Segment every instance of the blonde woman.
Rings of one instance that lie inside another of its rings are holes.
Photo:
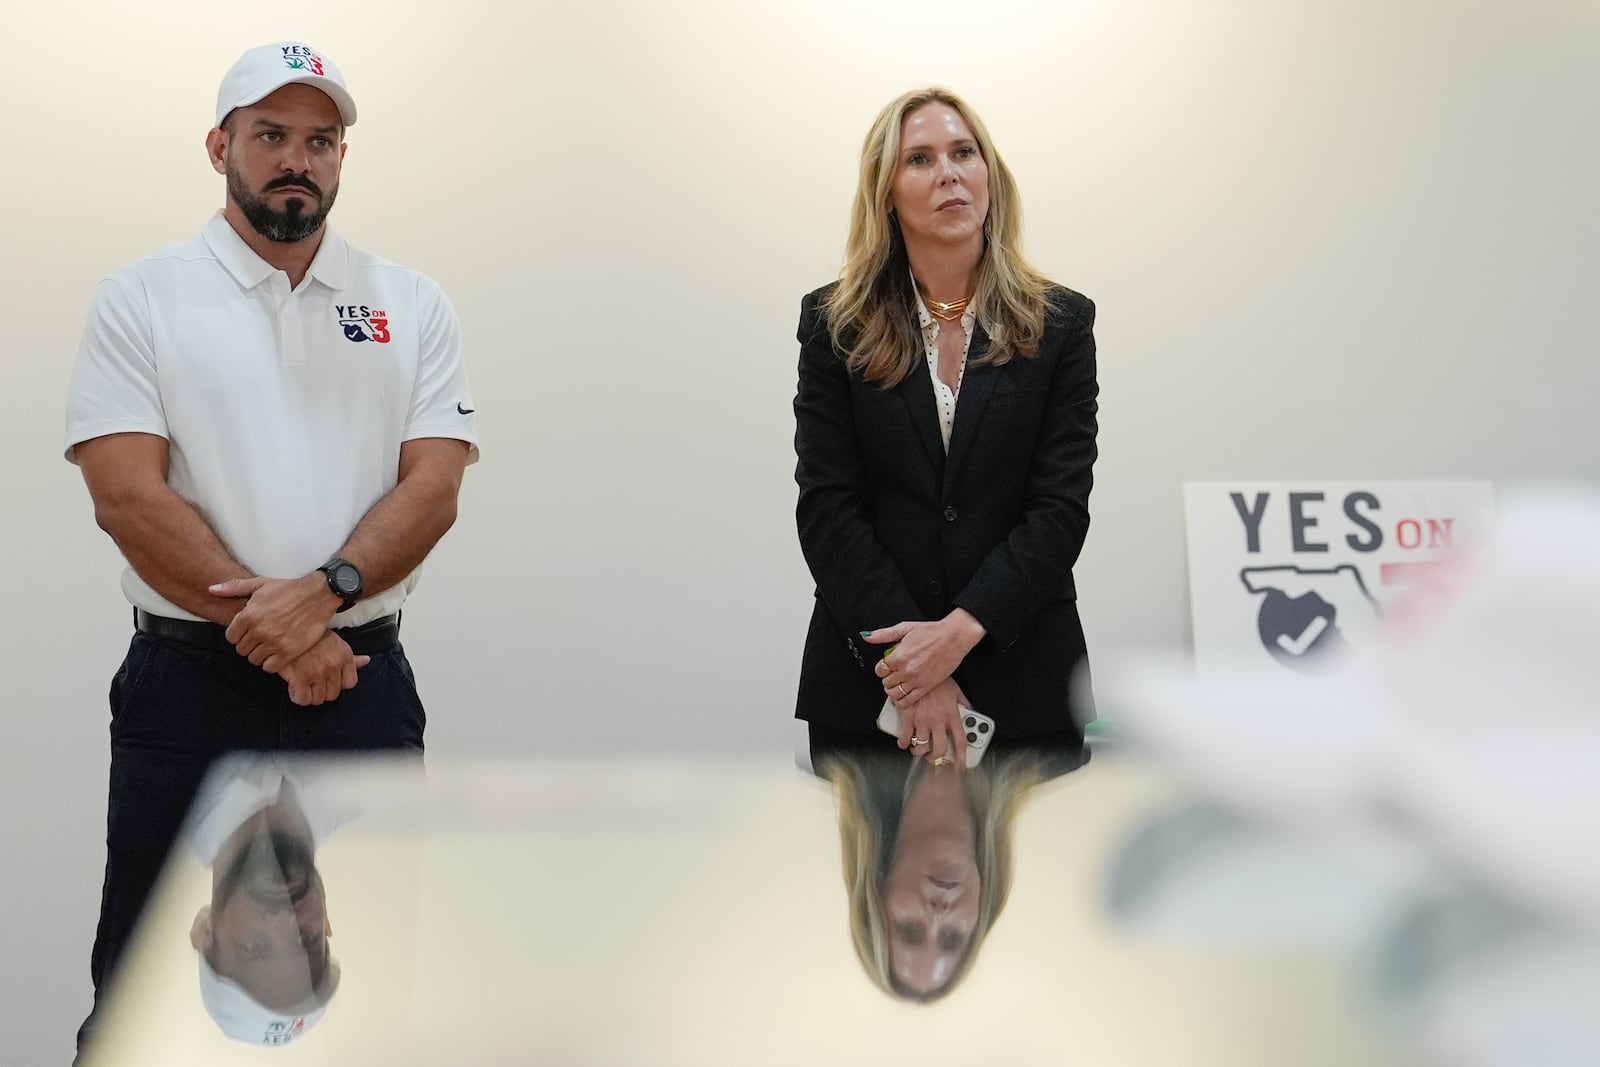
[[[817,772],[832,781],[839,808],[843,869],[853,946],[869,978],[886,993],[924,1003],[945,996],[970,971],[981,945],[1007,902],[1012,876],[1012,825],[1026,791],[1046,778],[1072,768],[1043,761],[1037,752],[1016,751],[987,759],[972,772],[897,756],[827,755],[818,762]]]
[[[994,720],[997,740],[1069,752],[1082,751],[1081,723],[1093,713],[1071,706],[1072,676],[1087,657],[1072,571],[1085,539],[1097,432],[1094,307],[1088,298],[1051,282],[1027,263],[1020,252],[1020,205],[1015,182],[974,110],[945,89],[906,92],[883,109],[865,139],[842,277],[802,300],[798,388],[795,400],[799,539],[818,592],[802,659],[797,716],[810,725],[813,752],[894,744],[875,725],[887,701],[899,712],[899,747],[934,762],[963,765],[966,742],[960,708],[977,709]]]

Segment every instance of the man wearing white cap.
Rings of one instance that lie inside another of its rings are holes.
[[[100,284],[74,366],[67,407],[66,457],[81,468],[98,520],[128,561],[121,587],[134,610],[135,634],[111,690],[111,760],[105,885],[92,965],[97,1002],[209,763],[228,750],[422,750],[424,714],[399,638],[399,612],[426,556],[453,522],[464,468],[478,457],[459,326],[449,301],[431,278],[352,247],[327,226],[356,105],[337,66],[310,44],[286,41],[246,51],[222,81],[206,147],[212,167],[227,180],[225,204],[198,236],[113,273]]]

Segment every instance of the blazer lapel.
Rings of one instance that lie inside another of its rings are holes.
[[[954,481],[977,433],[1002,369],[991,364],[977,362],[987,350],[989,339],[981,325],[974,325],[974,334],[968,347],[968,357],[957,400],[948,456],[944,471],[943,485],[947,491]],[[932,411],[931,379],[928,384],[930,407]]]
[[[910,371],[897,387],[907,407],[918,437],[932,464],[937,480],[942,477],[946,467],[946,457],[933,390],[932,380],[926,359],[919,357]]]

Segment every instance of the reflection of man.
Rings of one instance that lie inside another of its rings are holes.
[[[98,290],[75,365],[68,402],[67,457],[81,467],[97,517],[129,563],[122,582],[138,631],[113,682],[107,864],[92,969],[97,999],[132,929],[198,783],[213,758],[232,749],[422,750],[424,714],[399,637],[399,613],[425,557],[453,522],[464,467],[477,456],[458,323],[439,285],[423,275],[355,249],[327,227],[356,106],[337,68],[307,44],[283,43],[247,51],[223,79],[207,148],[212,167],[226,178],[225,204],[199,236],[110,275]]]
[[[338,983],[339,969],[328,948],[332,932],[323,885],[307,841],[289,831],[254,832],[229,864],[214,868],[213,902],[199,909],[190,938],[200,957],[202,997],[209,1013],[229,1037],[254,1043],[283,1044],[299,1036],[320,1018]]]
[[[315,850],[334,828],[355,813],[339,808],[337,792],[317,789],[317,779],[288,769],[275,758],[235,762],[198,797],[189,835],[192,847],[213,872],[212,901],[197,912],[190,938],[199,955],[201,995],[209,1014],[228,1037],[255,1044],[282,1045],[302,1035],[322,1017],[339,982],[339,967],[328,946],[332,935],[325,890],[315,862]]]

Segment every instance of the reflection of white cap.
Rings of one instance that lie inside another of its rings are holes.
[[[311,85],[328,95],[337,104],[344,127],[354,126],[357,115],[355,103],[345,84],[342,72],[323,54],[305,43],[288,41],[258,47],[246,51],[224,77],[219,88],[216,111],[216,123],[219,128],[229,112],[239,107],[257,103],[284,85],[295,83]]]
[[[340,970],[336,960],[329,959],[327,973],[318,989],[304,1001],[283,1012],[265,1008],[238,984],[217,974],[206,959],[204,953],[199,953],[199,977],[202,1000],[209,1015],[228,1038],[255,1045],[270,1046],[286,1045],[302,1036],[321,1020],[339,983]]]

